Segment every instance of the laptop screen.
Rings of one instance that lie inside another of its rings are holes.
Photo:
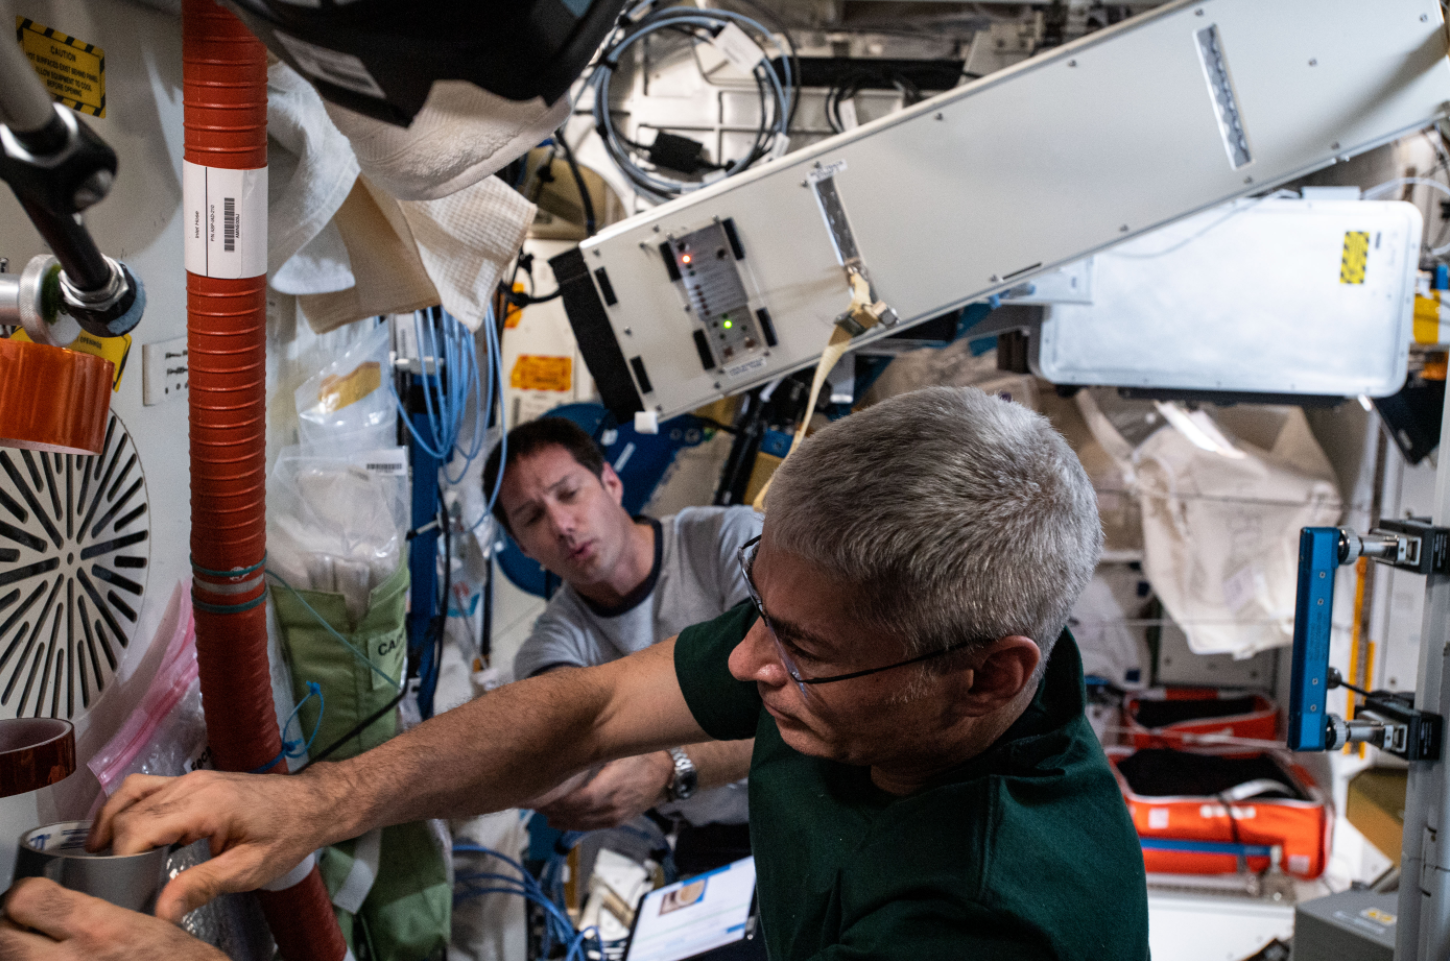
[[[753,858],[746,858],[710,872],[667,885],[648,894],[640,903],[626,954],[626,961],[680,961],[745,939],[753,900],[756,876]]]

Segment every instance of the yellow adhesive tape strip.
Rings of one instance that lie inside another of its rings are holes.
[[[820,391],[828,375],[848,349],[853,338],[850,332],[837,324],[833,330],[816,369],[804,414],[785,459],[793,454],[805,437]],[[869,298],[869,289],[860,275],[852,273],[853,294],[852,313],[856,313],[860,307],[869,303],[868,299],[858,299],[864,297]],[[766,481],[751,506],[758,512],[764,513],[764,502],[770,487],[770,481]]]

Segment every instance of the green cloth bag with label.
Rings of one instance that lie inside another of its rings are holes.
[[[368,610],[356,624],[350,622],[342,594],[294,589],[276,583],[271,592],[300,710],[297,719],[304,737],[313,737],[313,750],[320,752],[395,699],[403,683],[406,661],[405,619],[410,578],[407,564],[370,592]],[[318,863],[343,931],[356,956],[381,961],[431,961],[444,958],[451,928],[452,890],[444,857],[425,822],[392,826],[320,851]],[[397,733],[396,712],[388,712],[337,748],[327,760],[343,760],[380,745]],[[322,699],[305,700],[309,680],[320,685]],[[341,643],[333,630],[356,650]]]

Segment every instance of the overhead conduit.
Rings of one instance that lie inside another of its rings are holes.
[[[267,66],[265,49],[232,14],[210,0],[183,0],[186,249],[190,415],[191,545],[198,662],[209,743],[219,770],[243,772],[270,769],[282,752],[268,663],[265,594],[265,169],[267,161]],[[340,961],[349,955],[321,878],[311,859],[258,895],[271,930],[285,961]]]

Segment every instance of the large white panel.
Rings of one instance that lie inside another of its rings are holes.
[[[1406,202],[1245,200],[1189,218],[1094,257],[1092,303],[1055,305],[1032,344],[1034,370],[1049,381],[1062,383],[1341,396],[1387,396],[1399,390],[1405,378],[1422,223],[1418,209]]]
[[[1003,71],[618,224],[582,245],[590,271],[604,267],[619,301],[606,314],[626,359],[640,357],[652,384],[643,404],[671,415],[806,365],[816,357],[849,297],[807,175],[816,163],[846,163],[835,180],[878,293],[910,324],[1010,287],[1024,277],[1372,147],[1439,116],[1450,95],[1450,73],[1439,6],[1430,0],[1382,0],[1370,8],[1355,0],[1211,0],[1175,3]],[[780,338],[761,366],[734,379],[701,366],[681,288],[669,280],[658,246],[666,237],[695,231],[717,218],[734,218],[756,292],[751,307],[767,306]],[[1195,34],[1215,26],[1253,159],[1235,168],[1227,151]]]

